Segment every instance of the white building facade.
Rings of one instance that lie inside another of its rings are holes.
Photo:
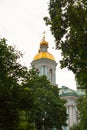
[[[63,130],[70,130],[70,126],[71,128],[72,126],[77,124],[78,122],[78,112],[77,107],[78,93],[75,91],[64,86],[63,85],[60,91],[60,95],[61,99],[65,99],[66,100],[66,104],[65,104],[68,116],[67,122],[68,126],[67,127],[63,127]]]

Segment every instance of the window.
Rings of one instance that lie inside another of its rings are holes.
[[[49,72],[49,80],[52,81],[52,69],[50,69]]]
[[[43,65],[45,66],[41,66],[41,75],[46,75],[47,77],[47,66]]]

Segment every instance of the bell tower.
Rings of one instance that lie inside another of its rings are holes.
[[[56,68],[57,64],[54,57],[51,53],[48,52],[48,43],[49,42],[45,41],[45,35],[42,39],[42,41],[40,43],[40,47],[38,53],[35,55],[31,64],[32,65],[39,70],[39,72],[40,76],[45,75],[47,76],[47,78],[51,83],[56,84]]]

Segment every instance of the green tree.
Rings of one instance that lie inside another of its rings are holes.
[[[87,124],[86,126],[87,122],[87,96],[85,97],[79,98],[78,107],[78,108],[80,112],[80,122],[79,127],[80,125],[80,130],[87,130]]]
[[[76,125],[71,128],[69,129],[72,130],[81,130],[79,125]]]
[[[33,70],[35,69],[31,69],[30,72],[29,76],[30,75],[29,79],[27,79],[27,84],[24,84],[31,89],[31,93],[33,94],[34,98],[34,106],[32,110],[30,111],[28,111],[29,123],[31,120],[35,126],[38,130],[42,130],[44,126],[44,129],[49,130],[47,129],[57,128],[61,130],[61,128],[64,124],[65,125],[67,124],[65,123],[67,118],[66,109],[64,105],[65,103],[65,101],[61,100],[59,97],[59,91],[58,87],[51,84],[50,83],[45,76],[43,76],[39,77],[38,73]],[[34,76],[32,79],[32,73],[36,75],[35,76],[33,75]]]
[[[0,39],[0,128],[4,130],[16,130],[18,126],[19,118],[19,95],[21,88],[21,84],[20,84],[24,78],[24,76],[27,70],[26,68],[21,66],[18,62],[18,58],[19,59],[21,55],[20,52],[16,51],[13,47],[7,45],[6,43],[6,39],[2,38],[4,39]]]
[[[6,43],[6,38],[5,40],[4,38],[0,40],[0,129],[5,130],[29,130],[27,129],[36,130],[34,129],[42,130],[43,127],[48,130],[49,128],[51,129],[55,127],[61,130],[62,125],[66,125],[66,121],[67,117],[65,106],[64,107],[65,102],[59,98],[59,89],[48,81],[45,76],[39,77],[37,70],[33,68],[29,70],[25,67],[18,63],[18,59],[19,59],[21,55],[20,52],[16,51],[12,46],[8,46]]]
[[[87,0],[50,0],[49,5],[49,9],[48,7],[49,13],[49,18],[45,17],[44,19],[46,22],[46,24],[50,25],[51,31],[55,38],[56,46],[56,48],[61,50],[62,54],[62,60],[60,61],[61,65],[61,68],[67,67],[68,69],[73,71],[76,77],[76,79],[80,87],[87,89]]]
[[[61,62],[60,60],[61,65],[61,69],[62,68],[66,67],[74,73],[79,87],[86,90],[86,95],[87,93],[87,0],[50,0],[49,5],[48,12],[49,10],[49,17],[50,18],[46,17],[43,19],[45,20],[47,25],[51,25],[50,26],[51,31],[55,38],[56,46],[57,49],[61,50],[62,58]],[[78,102],[78,108],[80,111],[80,128],[81,130],[86,129],[87,113],[87,107],[86,103],[87,97],[84,98],[86,99],[82,98],[82,100]],[[75,129],[79,129],[79,125],[78,127],[77,125]]]

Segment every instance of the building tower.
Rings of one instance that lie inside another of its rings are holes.
[[[45,41],[45,35],[42,39],[42,41],[40,43],[40,47],[38,53],[35,55],[33,60],[31,64],[33,66],[37,69],[39,70],[39,72],[40,76],[45,75],[47,76],[47,78],[51,83],[56,84],[56,66],[57,64],[53,55],[48,52],[48,43],[49,42]]]

